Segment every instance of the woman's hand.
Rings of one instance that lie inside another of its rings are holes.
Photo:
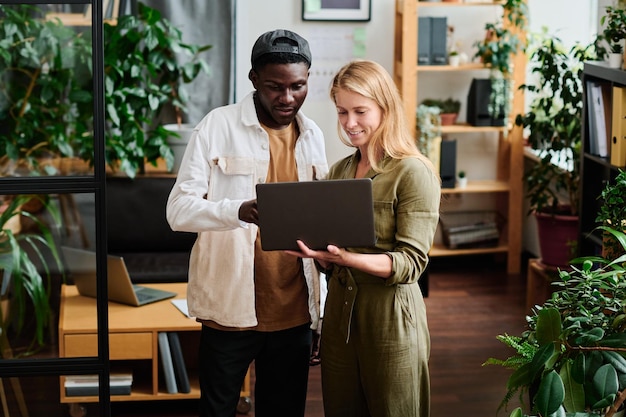
[[[348,253],[346,250],[333,245],[328,245],[326,251],[322,250],[314,250],[309,248],[305,243],[298,239],[297,243],[301,251],[295,251],[287,250],[285,253],[303,258],[312,258],[318,261],[318,262],[323,268],[328,269],[331,264],[346,265],[345,257]]]

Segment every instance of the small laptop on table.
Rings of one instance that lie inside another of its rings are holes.
[[[133,284],[123,258],[108,254],[107,259],[107,278],[108,300],[133,306],[140,306],[158,301],[175,297],[176,293]],[[96,297],[97,293],[96,276],[96,252],[81,249],[63,246],[62,251],[66,268],[81,296]]]
[[[368,178],[356,179],[266,183],[256,185],[259,226],[262,249],[266,251],[277,250],[299,250],[296,240],[301,240],[310,248],[316,250],[325,250],[330,243],[339,247],[370,247],[376,243],[373,212],[372,180]]]

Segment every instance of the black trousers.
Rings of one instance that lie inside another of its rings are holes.
[[[254,408],[256,417],[304,417],[308,381],[309,361],[311,350],[312,333],[308,324],[287,330],[272,332],[246,331],[222,331],[203,326],[201,336],[199,358],[199,376],[201,393],[199,417],[235,417],[240,393],[248,367],[254,360],[255,366]]]

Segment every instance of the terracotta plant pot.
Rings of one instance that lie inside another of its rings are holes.
[[[458,113],[441,113],[440,116],[441,120],[441,124],[442,126],[447,125],[452,125],[455,123],[458,116]]]

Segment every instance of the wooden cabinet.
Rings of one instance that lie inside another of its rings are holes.
[[[580,255],[593,255],[601,253],[602,241],[601,232],[593,230],[598,226],[595,220],[602,202],[598,198],[608,182],[613,181],[618,174],[619,167],[611,163],[611,146],[607,144],[608,155],[604,156],[599,156],[592,151],[591,142],[592,137],[589,108],[586,104],[589,93],[588,82],[594,82],[601,86],[603,108],[605,115],[605,126],[607,138],[611,139],[616,132],[612,132],[613,107],[612,105],[614,88],[626,88],[626,72],[620,69],[609,68],[607,64],[599,62],[588,62],[584,64],[583,77],[584,98],[583,113],[583,125],[581,163],[581,193],[579,213],[580,221],[579,249]],[[624,113],[619,117],[626,117]]]
[[[523,83],[525,68],[525,57],[521,54],[515,57],[514,94],[511,119],[506,127],[495,127],[489,126],[477,127],[466,124],[458,124],[442,127],[442,133],[444,137],[452,135],[459,141],[475,141],[477,146],[481,146],[481,140],[476,141],[475,137],[488,137],[497,142],[494,154],[495,176],[491,178],[472,181],[470,172],[468,185],[463,188],[443,188],[442,209],[445,209],[446,199],[456,195],[489,196],[495,207],[488,208],[497,210],[505,221],[499,242],[496,246],[470,249],[449,249],[437,242],[430,251],[430,257],[500,253],[507,255],[507,272],[512,273],[520,272],[523,205],[523,146],[522,129],[513,126],[514,115],[524,112],[523,92],[516,88]],[[488,70],[480,63],[471,63],[458,66],[440,65],[418,65],[418,15],[428,9],[437,8],[437,13],[445,15],[457,11],[461,8],[484,8],[485,12],[502,7],[496,2],[491,1],[477,2],[428,2],[413,0],[396,0],[395,13],[394,78],[402,96],[409,125],[415,126],[415,115],[418,104],[418,93],[420,81],[431,83],[430,74],[444,75],[443,80],[452,80],[462,72],[475,71],[483,71],[482,78],[489,78]],[[471,25],[471,20],[461,19],[458,24]],[[470,86],[469,82],[462,94],[466,94]]]
[[[200,397],[197,372],[198,366],[198,348],[201,324],[183,314],[168,300],[165,300],[139,307],[133,307],[111,302],[109,306],[109,355],[111,362],[111,374],[120,371],[132,373],[133,381],[130,395],[111,395],[111,401],[137,401],[191,399]],[[59,356],[64,358],[75,357],[92,357],[98,355],[96,315],[96,299],[80,296],[74,285],[63,285],[62,289],[59,322]],[[167,393],[160,363],[158,336],[159,332],[177,332],[190,381],[191,392],[172,394]],[[60,378],[60,399],[62,403],[80,403],[97,402],[99,397],[85,396],[67,396],[64,387],[65,376]],[[178,298],[183,298],[186,293],[186,283],[172,283],[168,284],[145,284],[153,287],[178,293]],[[242,401],[239,407],[245,411],[245,405],[249,404],[250,386],[248,373],[241,391]]]

